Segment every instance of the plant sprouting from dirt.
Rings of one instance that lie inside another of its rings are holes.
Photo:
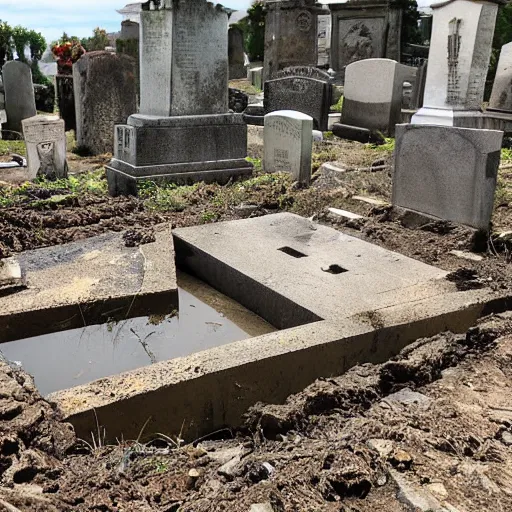
[[[379,151],[384,151],[389,153],[393,153],[395,148],[395,139],[393,138],[385,138],[386,142],[384,143],[385,144],[372,146],[372,148],[376,149]]]

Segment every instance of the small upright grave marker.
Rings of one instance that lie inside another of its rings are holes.
[[[264,168],[266,172],[287,172],[291,173],[295,181],[306,184],[310,184],[311,176],[312,142],[313,128],[313,119],[309,116],[300,112],[292,111],[276,111],[265,116],[264,133]]]
[[[28,179],[32,180],[39,176],[43,176],[52,179],[66,178],[68,169],[66,158],[66,145],[65,124],[63,120],[53,116],[35,116],[23,121],[23,132],[27,149]]]

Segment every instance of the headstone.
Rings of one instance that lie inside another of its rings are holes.
[[[140,113],[129,117],[126,125],[117,125],[115,131],[115,155],[106,171],[111,195],[136,194],[138,182],[146,179],[187,183],[204,180],[226,182],[235,177],[252,174],[252,165],[245,160],[247,153],[247,128],[241,114],[228,113],[228,16],[223,7],[201,0],[186,3],[181,0],[164,0],[157,3],[153,1],[142,4],[141,20],[140,71],[141,92]]]
[[[309,185],[311,178],[312,144],[313,140],[313,118],[300,112],[292,111],[278,111],[266,115],[264,122],[264,172],[287,172],[292,174],[294,180]]]
[[[77,128],[76,134],[77,146],[86,150],[93,155],[112,153],[114,148],[114,125],[126,122],[127,118],[137,110],[136,97],[136,76],[134,59],[128,56],[114,54],[104,51],[85,53],[73,66],[73,74]]]
[[[323,13],[322,7],[313,0],[284,0],[266,2],[267,10],[265,21],[265,53],[263,77],[264,81],[275,78],[277,72],[287,67],[296,66],[317,66],[317,47],[318,43],[317,34],[318,26],[317,15]]]
[[[2,67],[2,73],[5,95],[5,99],[7,122],[4,128],[9,131],[8,137],[11,138],[13,131],[20,135],[22,132],[22,121],[36,115],[36,108],[31,69],[27,64],[17,61],[9,61]]]
[[[60,117],[64,120],[66,132],[72,130],[76,131],[76,121],[75,102],[73,82],[73,75],[58,74],[56,78],[57,99]]]
[[[412,119],[412,124],[431,124],[449,126],[464,126],[469,127],[478,126],[491,54],[494,30],[499,0],[451,0],[432,5],[433,13],[433,26],[423,108]]]
[[[332,86],[329,75],[316,68],[308,67],[292,67],[284,70],[278,74],[278,78],[265,82],[264,89],[265,89],[264,104],[266,114],[281,110],[291,110],[301,112],[310,116],[314,119],[314,128],[323,131],[328,131],[330,105],[332,104]]]
[[[502,47],[490,100],[488,110],[494,110],[507,113],[512,114],[512,43],[508,43]]]
[[[391,1],[383,0],[353,0],[345,3],[330,4],[332,17],[331,54],[331,68],[336,71],[338,78],[343,80],[346,66],[356,61],[373,58],[388,58],[400,62],[401,56],[400,48],[401,42],[402,8]]]
[[[445,220],[470,226],[477,229],[488,230],[492,215],[503,133],[499,131],[448,127],[428,125],[408,125],[396,126],[395,170],[393,180],[393,204],[417,212]]]
[[[263,90],[263,67],[258,67],[250,69],[249,74],[249,79],[252,85],[256,88],[260,90]]]
[[[65,124],[63,120],[53,116],[35,116],[31,118],[23,120],[23,132],[27,149],[28,179],[32,180],[39,176],[44,176],[50,179],[55,179],[66,178],[68,170],[66,159],[66,143]]]
[[[412,69],[389,59],[368,59],[351,63],[346,69],[342,115],[342,124],[365,128],[371,131],[379,131],[390,136],[394,135],[395,124],[400,124],[404,81]]]
[[[426,80],[427,71],[428,67],[428,61],[424,61],[419,67],[416,75],[416,79],[413,88],[411,98],[410,108],[416,110],[420,109],[423,105]]]
[[[228,51],[229,73],[229,79],[238,79],[245,78],[247,73],[246,73],[244,53],[243,31],[237,27],[230,27],[228,31]]]

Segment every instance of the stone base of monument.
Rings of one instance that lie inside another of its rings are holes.
[[[431,125],[464,128],[480,129],[484,128],[484,116],[482,112],[473,110],[459,110],[428,107],[422,107],[417,113],[412,116],[411,123],[415,125]]]
[[[115,131],[114,157],[106,170],[110,195],[136,195],[139,181],[170,182],[180,184],[189,184],[200,181],[226,183],[231,179],[251,175],[254,166],[246,160],[247,152],[247,127],[241,114],[227,114],[162,117],[136,114],[129,117],[126,125],[117,125]]]
[[[483,128],[487,129],[498,130],[505,132],[506,136],[512,134],[512,112],[510,111],[501,110],[488,108],[483,115]]]

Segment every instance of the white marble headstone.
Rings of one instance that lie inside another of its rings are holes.
[[[313,118],[305,114],[296,111],[282,110],[267,114],[264,119],[264,172],[290,172],[295,180],[301,183],[309,184],[311,177],[312,144],[313,130]]]
[[[27,149],[27,162],[28,168],[27,179],[32,180],[39,176],[45,176],[51,178],[66,178],[68,169],[66,159],[66,137],[64,120],[58,118],[54,116],[36,116],[23,120],[23,132]]]
[[[433,13],[433,26],[424,99],[424,106],[412,119],[412,124],[431,124],[454,126],[457,112],[476,112],[481,108],[492,48],[492,43],[498,7],[498,0],[449,0],[444,2],[432,5]]]

